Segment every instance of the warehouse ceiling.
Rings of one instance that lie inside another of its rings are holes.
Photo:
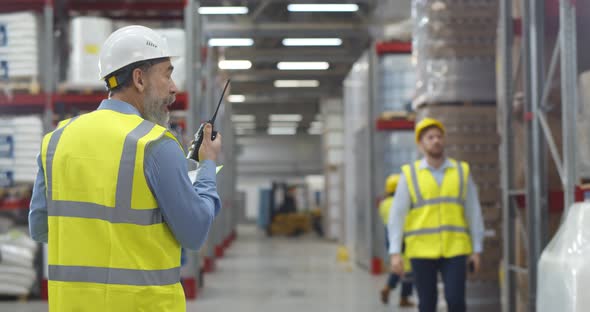
[[[372,26],[402,19],[409,15],[409,0],[339,0],[324,0],[320,1],[304,0],[201,0],[200,7],[221,6],[244,6],[248,8],[248,13],[243,15],[202,15],[204,35],[206,39],[215,38],[252,38],[254,42],[250,47],[225,47],[220,50],[220,59],[231,60],[249,60],[252,64],[251,68],[244,70],[227,70],[232,80],[232,94],[243,96],[240,103],[234,103],[233,110],[235,115],[255,115],[256,130],[247,133],[265,133],[268,127],[270,114],[298,114],[302,116],[298,126],[298,133],[305,133],[319,113],[319,102],[322,97],[342,96],[342,82],[352,65],[369,45]],[[354,12],[289,12],[288,4],[302,4],[319,3],[326,4],[345,3],[358,5],[358,10]],[[282,41],[286,38],[341,38],[341,46],[306,46],[302,47],[284,46]],[[276,65],[280,62],[329,62],[328,70],[279,70]],[[317,80],[320,86],[301,88],[276,88],[274,84],[276,80]],[[391,14],[384,14],[376,9],[379,4],[381,8],[386,6]]]

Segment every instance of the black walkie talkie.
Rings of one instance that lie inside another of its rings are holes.
[[[198,152],[203,140],[204,126],[205,128],[206,123],[202,123],[199,128],[194,137],[194,141],[192,143],[187,155],[187,159],[191,159],[198,162],[199,160]],[[219,101],[215,112],[213,116],[207,123],[210,123],[214,128],[214,123],[219,109],[224,97],[227,88],[229,85],[230,81],[229,79],[226,83]],[[211,140],[214,141],[217,135],[217,132],[213,130],[211,136]]]

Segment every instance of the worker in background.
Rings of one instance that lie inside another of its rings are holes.
[[[402,239],[405,243],[405,255],[411,259],[414,282],[419,296],[419,312],[435,312],[437,304],[437,275],[441,272],[445,296],[449,312],[466,312],[465,292],[468,263],[473,273],[479,272],[484,232],[484,229],[476,187],[470,175],[469,164],[445,157],[444,151],[445,129],[442,123],[432,118],[425,118],[416,125],[415,133],[416,141],[424,155],[423,159],[402,167],[403,174],[399,181],[389,220],[389,233],[392,270],[399,274],[403,274]]]
[[[385,186],[385,190],[386,198],[382,200],[379,206],[379,213],[385,227],[385,235],[386,249],[389,250],[389,242],[387,226],[389,221],[389,215],[397,186],[400,176],[399,174],[392,174],[386,179]],[[412,282],[410,281],[411,275],[411,267],[407,258],[404,257],[404,266],[405,274],[402,280],[402,286],[399,307],[412,307],[415,305],[408,299],[412,294]],[[389,301],[389,297],[391,290],[395,289],[400,279],[400,275],[390,271],[387,282],[383,289],[381,291],[381,301],[386,305]]]
[[[102,47],[99,58],[100,77],[105,80],[110,97],[102,101],[96,111],[61,122],[56,130],[44,136],[39,159],[39,172],[34,186],[29,217],[31,237],[40,242],[48,242],[49,311],[186,311],[184,293],[180,281],[181,246],[196,250],[203,244],[213,220],[222,206],[216,190],[215,163],[221,148],[221,135],[211,142],[211,125],[206,125],[204,139],[199,151],[200,169],[194,185],[189,180],[186,159],[181,145],[168,130],[169,106],[174,102],[177,89],[171,78],[173,69],[166,40],[151,29],[140,26],[128,26],[120,29],[111,34]]]

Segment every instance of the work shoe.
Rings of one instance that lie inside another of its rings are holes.
[[[401,297],[400,300],[399,306],[402,307],[415,307],[415,304],[406,297]]]
[[[381,293],[381,300],[383,304],[388,304],[389,300],[390,289],[384,288],[383,290],[382,288],[380,295]]]

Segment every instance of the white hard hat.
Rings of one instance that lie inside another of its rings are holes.
[[[111,74],[128,65],[138,62],[167,57],[173,57],[176,55],[171,55],[166,38],[160,35],[151,29],[143,26],[134,25],[121,28],[111,34],[104,43],[99,56],[99,78],[104,79]]]

